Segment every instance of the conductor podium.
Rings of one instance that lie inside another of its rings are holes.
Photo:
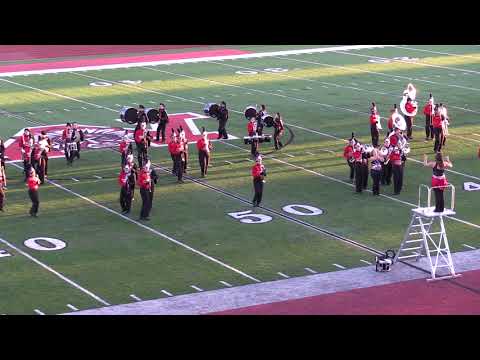
[[[444,212],[434,212],[435,207],[431,206],[432,198],[432,188],[425,185],[420,185],[418,195],[418,207],[412,210],[412,217],[408,228],[405,234],[399,250],[394,259],[394,264],[398,261],[414,261],[418,262],[422,257],[426,257],[430,269],[431,277],[427,281],[447,279],[454,278],[462,275],[456,274],[450,251],[444,220],[444,216],[451,216],[457,214],[454,210],[455,192],[455,187],[449,183],[444,191],[444,196],[450,198],[450,207],[445,207]],[[426,199],[422,199],[422,194],[426,195]]]

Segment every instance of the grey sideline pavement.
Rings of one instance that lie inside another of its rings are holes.
[[[196,315],[235,309],[252,306],[338,292],[389,284],[404,281],[430,278],[429,274],[398,262],[393,266],[391,271],[385,273],[375,272],[375,265],[338,271],[254,284],[158,299],[67,313],[63,315]],[[480,269],[480,250],[452,253],[456,273]],[[419,262],[412,262],[423,269],[428,269],[428,258],[422,258]]]

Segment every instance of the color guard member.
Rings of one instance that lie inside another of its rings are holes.
[[[452,168],[453,165],[447,156],[444,160],[441,152],[437,152],[435,157],[435,161],[428,161],[428,158],[426,154],[424,156],[424,166],[431,167],[433,172],[432,177],[431,185],[435,195],[435,207],[434,212],[444,212],[444,191],[448,183],[445,173],[445,168]]]

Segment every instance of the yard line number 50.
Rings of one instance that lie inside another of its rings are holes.
[[[246,211],[228,213],[229,216],[245,224],[257,224],[266,223],[272,221],[273,219],[271,216],[259,213],[253,213],[251,209]],[[287,205],[282,208],[283,211],[294,215],[305,216],[313,216],[320,215],[324,214],[324,210],[309,205],[295,204],[290,204],[292,205]]]

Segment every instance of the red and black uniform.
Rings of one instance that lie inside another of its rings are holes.
[[[183,146],[182,159],[183,170],[186,175],[187,172],[187,168],[189,156],[188,151],[188,141],[185,136],[184,134],[180,139]]]
[[[370,117],[370,128],[371,132],[372,144],[374,147],[378,146],[379,134],[379,132],[377,126],[378,118],[379,120],[378,114],[371,114]]]
[[[371,176],[373,181],[372,190],[373,195],[380,195],[380,183],[382,175],[382,163],[381,159],[376,159],[371,161]]]
[[[355,149],[353,152],[354,165],[355,177],[355,191],[359,193],[361,193],[362,192],[364,180],[363,179],[363,170],[364,172],[363,165],[362,153],[361,149]]]
[[[126,165],[127,161],[127,156],[131,153],[131,149],[130,142],[126,139],[124,139],[120,142],[119,147],[119,151],[121,155],[121,164],[122,168]]]
[[[28,187],[28,193],[30,198],[32,202],[32,206],[29,212],[31,216],[36,217],[38,212],[40,201],[39,203],[38,189],[40,184],[40,180],[37,176],[32,174],[28,177],[26,182]]]
[[[255,121],[249,121],[247,125],[247,130],[248,136],[252,137],[256,135],[257,135],[257,125]],[[251,147],[251,153],[252,157],[256,157],[258,153],[258,149],[259,141],[257,140],[252,140]]]
[[[423,110],[423,112],[425,116],[425,128],[426,140],[433,139],[434,137],[433,126],[432,122],[433,118],[433,105],[429,101],[425,106]]]
[[[433,116],[432,121],[433,131],[435,138],[434,148],[434,152],[441,151],[442,145],[443,130],[442,125],[442,116],[438,113]]]
[[[282,119],[277,117],[274,121],[274,141],[275,149],[278,150],[282,148],[283,146],[282,142],[280,141],[280,137],[283,135],[284,131],[284,125]]]
[[[203,177],[207,174],[209,162],[210,158],[211,144],[209,140],[202,137],[202,138],[198,140],[196,145],[198,150],[198,155],[201,172],[201,176]]]
[[[120,205],[124,214],[128,213],[130,212],[133,195],[132,192],[129,179],[130,173],[132,171],[124,171],[127,169],[122,168],[118,178],[118,182],[121,189],[120,194]]]
[[[139,175],[138,182],[142,199],[142,205],[140,217],[141,220],[148,220],[149,215],[152,207],[152,186],[151,181],[150,172],[142,169]]]
[[[176,140],[175,139],[171,139],[168,145],[168,149],[171,156],[172,162],[173,163],[172,172],[173,175],[176,175],[175,155],[176,144]]]
[[[4,204],[5,195],[6,181],[6,176],[4,171],[2,167],[0,167],[0,211],[5,211],[3,210]]]
[[[33,167],[38,175],[39,179],[40,179],[42,184],[44,183],[44,174],[43,170],[44,170],[41,163],[42,150],[38,144],[36,144],[33,149],[32,151],[31,162],[32,167]]]
[[[184,156],[183,157],[184,149],[185,151],[183,142],[179,139],[178,139],[172,147],[174,160],[174,172],[177,176],[179,182],[183,181],[184,166],[183,162]]]
[[[398,141],[397,135],[393,135],[390,139],[391,143],[394,148],[391,152],[389,156],[389,161],[392,166],[393,181],[394,189],[394,195],[399,195],[402,189],[403,183],[403,169],[401,155],[401,150],[397,147]]]
[[[161,141],[163,144],[165,141],[165,133],[166,127],[169,121],[168,115],[165,109],[162,110],[159,110],[159,121],[156,133],[156,141],[160,141],[160,133],[162,138]]]
[[[28,173],[31,165],[31,155],[33,148],[34,144],[34,140],[33,136],[29,133],[28,135],[23,134],[20,138],[19,146],[21,149],[23,161],[24,166],[25,180],[26,181],[28,177]]]
[[[347,162],[348,167],[349,165],[350,171],[350,175],[349,177],[351,181],[354,179],[354,160],[355,162],[353,155],[353,146],[349,144],[344,149],[343,157]]]
[[[254,192],[255,194],[253,200],[253,206],[257,207],[258,206],[260,205],[262,198],[263,192],[264,178],[266,175],[266,171],[265,166],[259,163],[256,163],[252,168],[251,173],[253,178]]]
[[[139,166],[142,167],[145,163],[147,160],[147,130],[137,126],[137,127],[134,131],[134,139],[136,144],[138,161]]]
[[[413,121],[413,117],[407,116],[405,116],[405,119],[407,127],[407,138],[410,139],[412,138],[412,131]],[[414,112],[416,108],[411,102],[407,102],[405,105],[405,109],[408,113],[412,113]]]
[[[5,147],[3,143],[3,141],[0,145],[0,169],[3,169],[5,172]]]
[[[395,114],[395,113],[391,115],[388,120],[387,125],[388,131],[390,134],[393,130],[394,126],[393,121],[393,117]]]
[[[447,179],[444,173],[445,171],[444,167],[439,167],[437,163],[433,169],[432,179],[431,184],[435,194],[435,208],[434,212],[444,212],[444,191],[448,183]]]

